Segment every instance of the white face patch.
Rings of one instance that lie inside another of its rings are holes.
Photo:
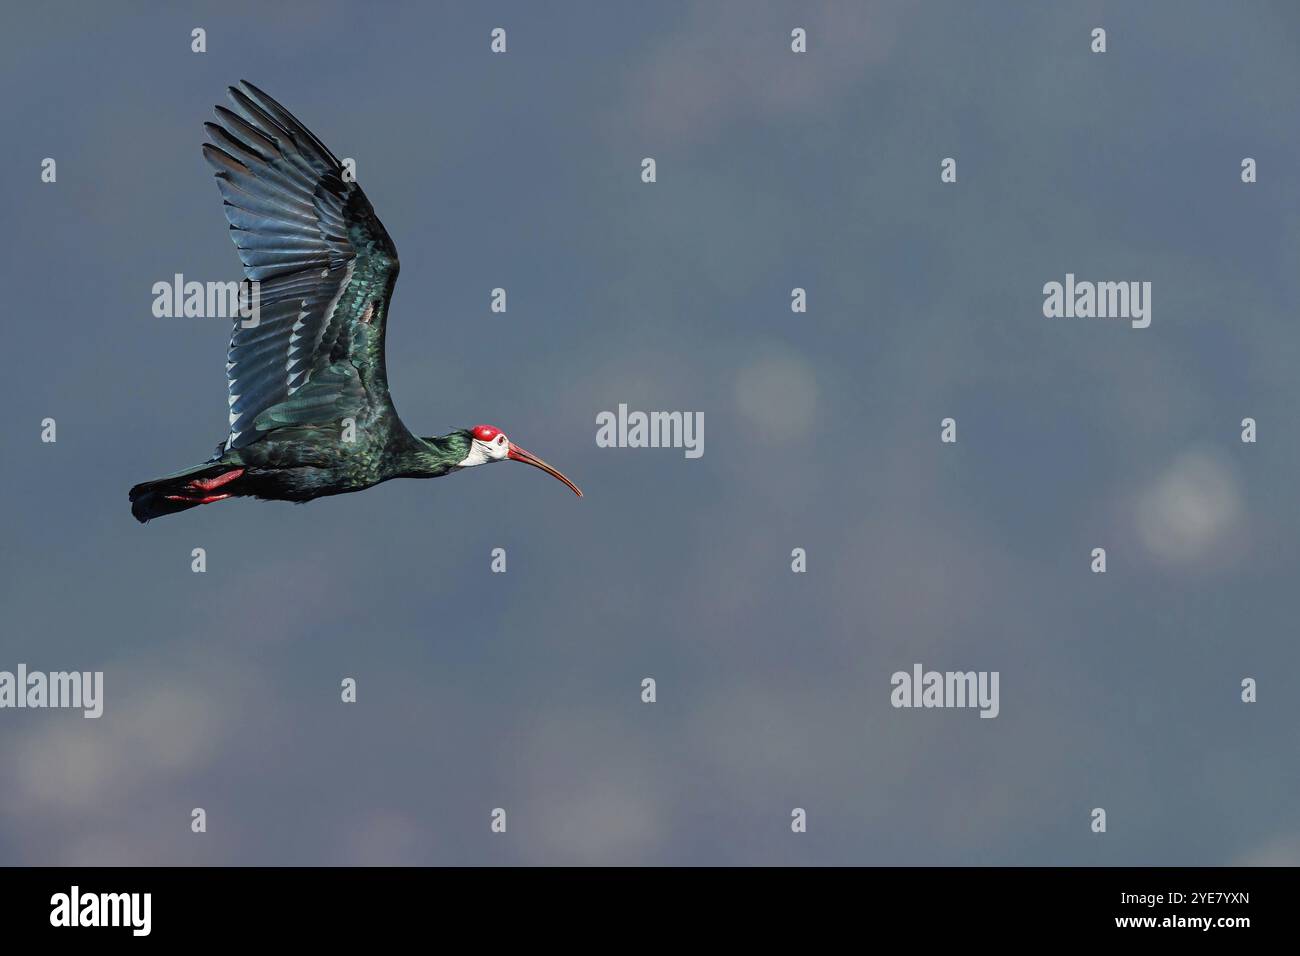
[[[465,468],[490,462],[504,460],[508,455],[510,444],[505,435],[498,433],[491,441],[473,440],[468,454],[456,467]]]

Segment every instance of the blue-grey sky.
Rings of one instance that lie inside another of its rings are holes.
[[[0,863],[1224,864],[1300,862],[1295,593],[1300,556],[1297,299],[1300,295],[1300,13],[1293,3],[351,3],[73,4],[11,6],[1,33],[6,330],[0,669],[104,670],[105,713],[0,710]],[[531,469],[497,467],[309,503],[223,502],[139,527],[126,503],[131,484],[204,460],[225,433],[224,320],[153,318],[151,285],[179,273],[202,281],[238,278],[238,261],[199,142],[212,107],[242,77],[277,97],[356,170],[403,259],[389,322],[389,376],[400,413],[420,435],[488,421],[575,478],[583,500]],[[890,707],[891,673],[924,667],[1000,672],[1000,715]],[[1065,278],[1152,282],[1152,325],[1043,317],[1043,284]],[[596,414],[619,407],[703,412],[705,452],[596,447]],[[507,29],[508,53],[489,52],[491,28]],[[808,53],[790,52],[791,28],[808,30]],[[190,833],[191,808],[207,810],[208,833]],[[791,808],[807,809],[808,833],[791,833]],[[496,286],[508,289],[508,313],[488,311]],[[808,313],[790,312],[794,286],[807,288]],[[1258,183],[1241,183],[1242,157],[1258,161]],[[358,702],[339,701],[344,676],[358,680]],[[1106,28],[1108,52],[1090,53],[1092,28]],[[494,807],[508,810],[507,833],[489,832]],[[957,159],[958,182],[939,182],[943,158]],[[1240,702],[1244,677],[1258,680],[1258,703]],[[939,442],[944,417],[957,420],[957,444]],[[42,158],[57,159],[57,183],[40,182]],[[1092,808],[1107,809],[1107,833],[1090,832]],[[1258,421],[1258,442],[1240,442],[1242,418]],[[641,703],[641,678],[657,680],[657,703]],[[1107,549],[1107,573],[1090,573],[1093,548]],[[657,183],[640,182],[644,156],[657,159]],[[190,52],[192,28],[207,30],[207,53]],[[790,572],[794,547],[807,549],[807,573]],[[496,547],[507,549],[508,573],[489,571]],[[207,573],[191,573],[193,548],[207,550]],[[40,442],[45,417],[57,419],[57,443]]]

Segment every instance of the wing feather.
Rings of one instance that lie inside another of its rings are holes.
[[[396,249],[360,187],[345,178],[343,167],[333,153],[283,106],[245,80],[227,91],[233,108],[216,107],[217,122],[204,123],[210,141],[202,151],[215,172],[231,234],[248,279],[259,282],[259,323],[249,328],[237,321],[226,360],[231,428],[223,448],[237,448],[256,440],[268,428],[336,412],[341,403],[350,407],[367,399],[367,387],[381,386],[386,401],[380,328],[378,350],[348,357],[366,373],[359,376],[340,375],[333,364],[341,347],[346,354],[353,339],[351,325],[377,313],[382,324],[399,267]],[[292,404],[292,398],[317,378],[308,401]]]

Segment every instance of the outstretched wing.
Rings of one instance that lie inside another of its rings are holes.
[[[219,123],[204,124],[212,143],[203,145],[204,156],[215,169],[225,212],[248,279],[259,282],[259,321],[253,326],[237,320],[227,356],[230,432],[225,449],[244,446],[264,433],[255,423],[264,411],[285,402],[310,383],[313,387],[295,403],[328,410],[387,394],[383,356],[383,324],[399,268],[396,249],[359,185],[346,179],[343,166],[328,148],[280,104],[245,80],[227,90],[235,111],[216,106]],[[359,336],[358,323],[368,328]]]

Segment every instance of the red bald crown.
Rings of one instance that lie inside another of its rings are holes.
[[[492,425],[481,424],[474,427],[472,430],[473,437],[484,442],[490,442],[496,438],[502,432]]]

